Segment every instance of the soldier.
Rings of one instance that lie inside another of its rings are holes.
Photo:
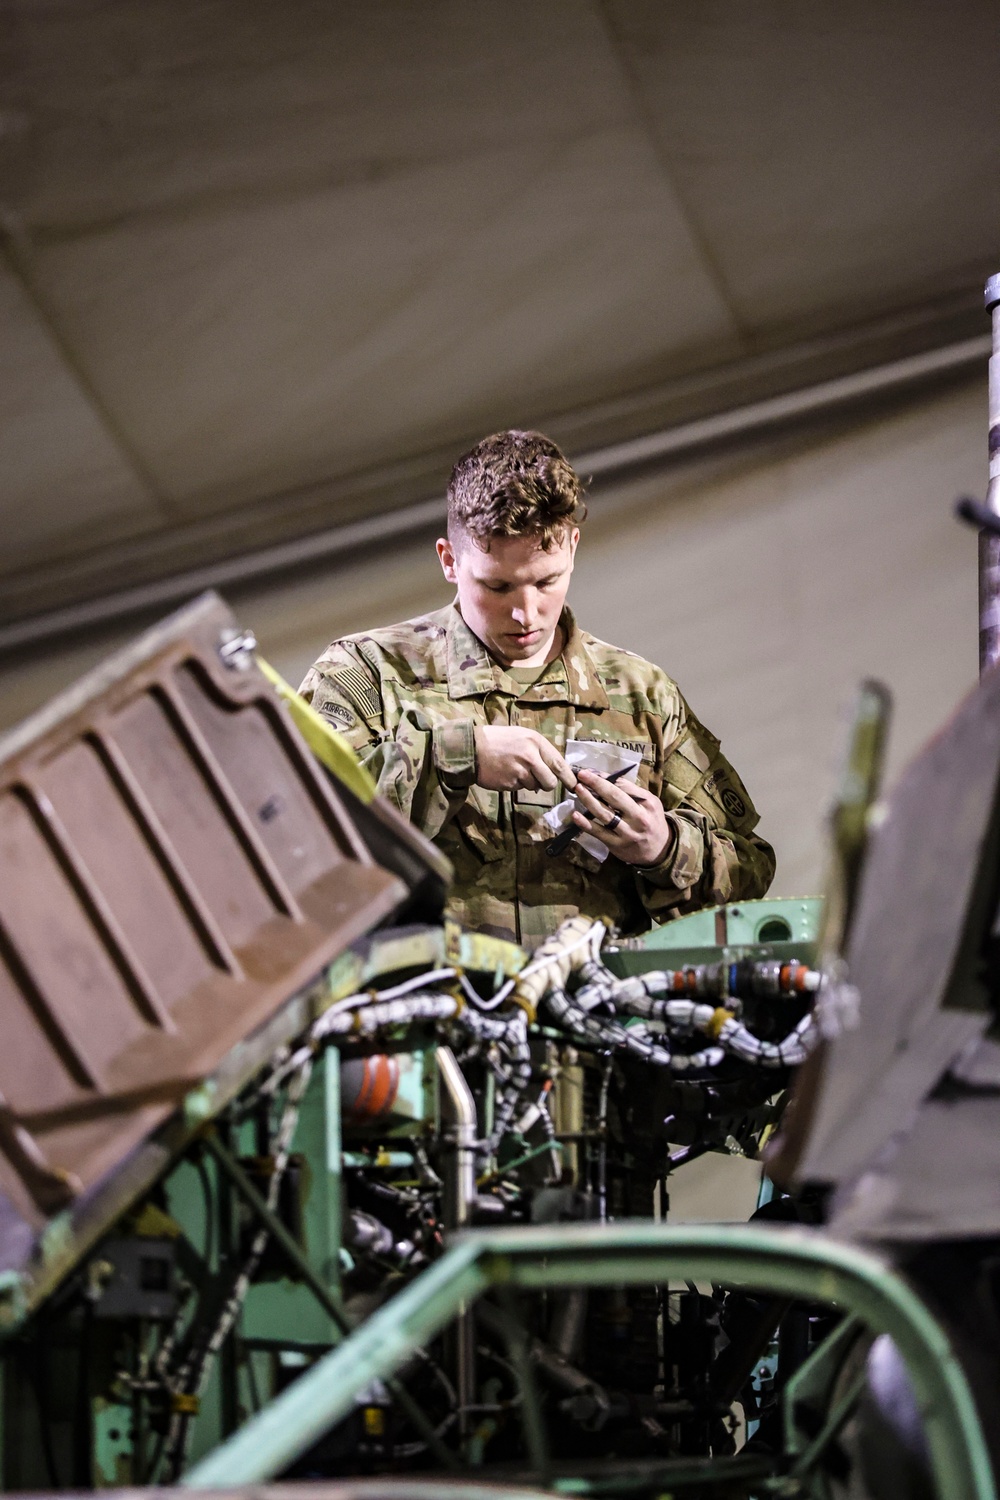
[[[603,918],[628,934],[707,905],[763,896],[775,872],[772,848],[753,833],[758,815],[716,740],[694,717],[676,686],[657,666],[582,631],[565,603],[585,509],[580,480],[556,445],[537,432],[507,431],[487,437],[456,463],[448,488],[448,533],[435,544],[445,576],[458,590],[453,605],[416,619],[343,638],[330,645],[306,676],[300,691],[350,742],[386,797],[449,856],[456,874],[449,909],[465,925],[533,947],[566,917],[580,913]],[[638,783],[612,782],[590,770],[575,774],[562,753],[571,740],[597,741],[641,755]],[[577,840],[556,857],[545,852],[552,833],[539,825],[541,816],[568,792],[579,798],[573,821],[599,842],[588,850]]]

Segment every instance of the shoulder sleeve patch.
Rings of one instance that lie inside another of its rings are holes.
[[[738,775],[728,763],[720,757],[720,763],[713,769],[713,773],[704,780],[703,791],[724,809],[731,825],[738,831],[744,831],[756,825],[757,819],[756,811]]]
[[[725,787],[721,792],[721,802],[731,816],[738,821],[746,817],[747,811],[747,804],[732,787]]]

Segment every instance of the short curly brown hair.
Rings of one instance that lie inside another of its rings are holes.
[[[557,544],[568,528],[583,522],[587,512],[581,480],[556,444],[539,432],[511,429],[486,436],[454,465],[448,488],[448,533],[453,545],[465,533],[487,552],[491,538],[536,535],[545,550]]]

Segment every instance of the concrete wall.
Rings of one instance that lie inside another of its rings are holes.
[[[890,744],[890,775],[937,726],[976,676],[976,541],[951,518],[951,501],[962,491],[983,493],[986,467],[986,396],[984,376],[937,393],[789,437],[740,448],[595,494],[571,594],[578,616],[595,633],[658,661],[678,680],[698,715],[719,735],[761,811],[761,827],[779,851],[776,893],[806,893],[818,889],[823,865],[822,819],[836,780],[855,686],[864,675],[880,676],[892,688],[897,706]],[[264,652],[294,684],[328,638],[436,607],[450,597],[428,540],[298,580],[234,595],[241,621],[255,629]],[[122,634],[0,668],[0,724],[21,717],[124,638]]]
[[[866,675],[882,678],[894,693],[895,711],[890,737],[890,780],[974,682],[977,671],[976,536],[952,519],[952,501],[962,491],[983,494],[986,474],[986,399],[983,381],[840,430],[730,458],[676,481],[673,495],[660,497],[654,482],[595,514],[596,525],[580,564],[576,603],[590,629],[660,662],[678,680],[697,714],[720,736],[761,812],[761,827],[778,851],[777,895],[817,890],[823,866],[821,826],[839,771],[856,684]]]

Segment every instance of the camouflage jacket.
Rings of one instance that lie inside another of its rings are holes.
[[[763,896],[774,874],[771,847],[753,833],[758,817],[738,776],[720,752],[719,743],[693,716],[675,684],[655,665],[594,638],[577,626],[569,609],[563,616],[567,644],[531,687],[518,686],[492,658],[453,605],[413,620],[344,638],[331,644],[308,673],[299,691],[346,737],[387,798],[450,858],[456,875],[449,909],[465,925],[533,947],[565,918],[578,913],[604,918],[627,934],[711,904]],[[562,857],[545,854],[546,834],[535,829],[540,815],[566,792],[494,792],[474,785],[476,724],[516,724],[536,729],[563,751],[568,739],[605,740],[641,751],[640,783],[660,795],[677,838],[662,865],[636,870],[611,856],[601,865],[575,842]]]

